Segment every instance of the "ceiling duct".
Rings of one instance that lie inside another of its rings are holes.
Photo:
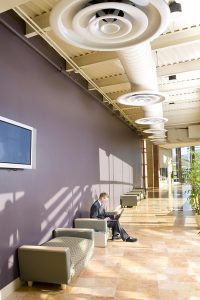
[[[170,11],[167,3],[163,0],[119,0],[114,1],[94,0],[90,1],[86,0],[61,0],[56,5],[51,12],[50,21],[52,28],[63,40],[77,47],[98,51],[117,51],[123,66],[132,85],[133,92],[120,97],[118,102],[130,105],[144,106],[145,114],[146,118],[152,119],[152,123],[157,117],[157,125],[159,117],[162,123],[167,120],[163,118],[162,101],[166,98],[163,94],[158,92],[156,69],[151,50],[150,42],[161,34],[166,28],[169,22],[170,16]]]
[[[128,105],[145,106],[150,104],[159,103],[165,100],[165,95],[156,91],[158,90],[156,70],[155,64],[153,60],[151,48],[149,42],[146,42],[135,46],[130,49],[118,51],[118,54],[122,64],[131,83],[133,92],[124,95],[119,97],[118,100],[119,103]]]

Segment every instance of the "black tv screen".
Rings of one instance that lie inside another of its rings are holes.
[[[33,166],[33,128],[29,126],[1,117],[0,118],[0,168],[32,168]]]

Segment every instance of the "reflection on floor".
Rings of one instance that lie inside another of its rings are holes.
[[[77,279],[73,280],[65,291],[60,290],[58,286],[47,284],[35,284],[31,289],[25,286],[8,297],[6,300],[30,300],[41,299],[56,300],[113,299],[124,300],[128,299],[141,300],[195,300],[200,299],[200,259],[199,250],[200,236],[197,229],[193,214],[186,199],[185,187],[175,186],[173,191],[164,190],[160,192],[155,190],[149,191],[147,199],[142,200],[136,208],[126,208],[121,218],[121,222],[130,234],[138,238],[138,242],[134,243],[126,243],[120,240],[113,242],[109,241],[107,248],[96,248],[94,256],[88,265]]]

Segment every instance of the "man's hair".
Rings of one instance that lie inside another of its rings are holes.
[[[103,193],[100,193],[99,197],[100,199],[105,197],[109,197],[109,195],[105,192],[101,192]]]

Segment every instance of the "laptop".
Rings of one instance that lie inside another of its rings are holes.
[[[119,219],[121,216],[124,210],[124,208],[122,208],[119,214],[116,214],[116,215],[112,213],[109,213],[109,221],[114,221],[119,220]]]
[[[114,220],[119,220],[119,219],[121,216],[124,210],[124,208],[122,208],[120,213],[114,216]]]

